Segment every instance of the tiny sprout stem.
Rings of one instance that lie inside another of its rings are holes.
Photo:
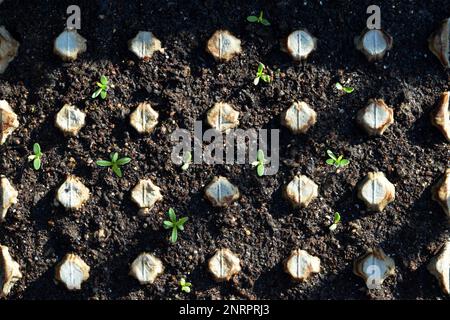
[[[42,164],[42,163],[41,159],[43,154],[40,147],[39,143],[34,143],[33,148],[33,154],[28,156],[28,161],[33,162],[33,167],[36,171],[40,169]]]
[[[107,95],[108,87],[108,79],[106,76],[102,75],[99,82],[96,82],[96,84],[99,88],[92,94],[92,98],[96,99],[99,95],[101,99],[106,99]]]
[[[259,62],[257,71],[256,76],[256,77],[254,80],[254,85],[258,85],[260,79],[268,83],[271,81],[271,77],[267,74],[264,72],[265,66],[265,65],[260,62]]]
[[[127,157],[119,158],[119,154],[116,152],[114,152],[110,154],[110,161],[104,160],[100,160],[96,161],[96,164],[101,167],[111,167],[112,170],[119,178],[123,176],[122,170],[120,167],[129,163],[133,160],[132,159]]]
[[[329,157],[330,158],[326,160],[326,164],[335,166],[337,168],[343,167],[348,165],[351,162],[347,159],[345,159],[343,155],[341,155],[337,157],[331,150],[327,150],[327,154]]]
[[[181,167],[182,170],[185,171],[187,170],[192,162],[192,156],[191,152],[188,151],[185,155],[184,160],[183,158],[183,163]]]
[[[256,166],[257,171],[257,175],[260,177],[264,175],[265,170],[265,166],[264,166],[267,162],[265,159],[264,153],[262,149],[259,149],[257,153],[257,161],[253,162],[252,165],[255,166]]]
[[[332,231],[336,230],[337,227],[341,220],[341,216],[340,216],[339,212],[335,212],[334,219],[333,218],[333,223],[334,224],[330,225],[329,230]]]
[[[163,227],[167,229],[171,229],[171,232],[170,241],[175,244],[178,239],[178,231],[183,231],[184,229],[184,225],[188,219],[187,217],[183,217],[178,220],[177,220],[175,212],[173,208],[170,208],[167,213],[170,220],[170,221],[165,220],[163,223]]]
[[[351,93],[355,90],[353,89],[355,88],[347,86],[343,86],[340,82],[337,82],[335,85],[335,86],[337,89],[346,93]]]

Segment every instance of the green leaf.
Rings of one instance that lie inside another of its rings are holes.
[[[97,163],[96,164],[99,166],[104,167],[108,167],[114,165],[109,161],[103,160],[99,160],[95,162]]]
[[[117,152],[114,152],[110,154],[110,156],[111,162],[116,163],[118,159],[119,155]]]
[[[163,227],[166,229],[169,229],[174,227],[174,224],[170,221],[165,220],[163,223]]]
[[[343,86],[341,83],[337,82],[335,85],[338,90],[343,91],[346,93],[352,93],[354,90],[354,88],[350,87]]]
[[[258,65],[258,73],[261,74],[265,67],[264,64],[260,63]]]
[[[176,242],[178,238],[178,233],[177,228],[173,228],[172,231],[171,237],[171,241],[172,243],[176,243]]]
[[[327,152],[326,150],[327,154],[331,159],[335,160],[337,159],[335,155],[331,150],[327,150]]]
[[[260,177],[264,175],[264,169],[265,169],[263,164],[259,164],[257,167],[257,175]]]
[[[334,216],[334,224],[336,224],[340,222],[341,218],[340,214],[338,213],[340,212],[336,212]]]
[[[168,213],[169,219],[174,223],[178,222],[177,221],[175,212],[173,208],[169,208]]]
[[[347,93],[352,93],[354,90],[354,88],[350,87],[345,87],[344,86],[343,91]]]
[[[40,158],[36,158],[35,160],[34,158],[33,165],[35,170],[39,170],[41,167],[41,160]]]
[[[190,287],[192,287],[192,283],[188,282],[186,282],[185,278],[181,278],[179,282],[180,287],[181,285],[181,290],[184,292],[189,293],[191,291]]]
[[[271,25],[269,21],[268,20],[263,18],[261,21],[261,25],[262,24],[265,26],[270,26]]]
[[[331,159],[327,159],[326,162],[328,165],[334,165],[335,164],[335,160]]]
[[[107,95],[107,92],[102,90],[100,95],[102,99],[106,99]]]
[[[258,85],[260,78],[258,75],[254,80],[254,82],[253,80],[254,85]]]
[[[102,92],[102,88],[99,88],[99,89],[95,91],[92,95],[92,98],[94,98],[98,97],[101,92]]]
[[[191,289],[189,286],[183,286],[182,289],[183,292],[190,293]]]
[[[104,89],[105,87],[102,83],[98,82],[96,82],[96,84],[99,88]]]
[[[343,157],[343,155],[340,155],[336,161],[339,165]]]
[[[132,159],[128,157],[123,157],[125,158],[118,159],[116,162],[117,165],[120,166],[127,164],[130,162],[131,162]]]
[[[248,21],[253,23],[258,21],[258,17],[254,16],[248,16],[247,18],[247,22]]]
[[[347,159],[342,159],[340,162],[340,166],[345,166],[349,164],[351,162]]]
[[[38,143],[34,143],[33,147],[33,151],[36,156],[40,156],[41,154],[41,148],[39,144]]]
[[[103,85],[107,85],[108,84],[108,80],[106,76],[102,75],[100,79],[100,81]]]
[[[178,228],[179,227],[183,227],[184,224],[188,221],[188,217],[183,217],[179,219],[177,223]]]
[[[185,155],[184,158],[184,162],[189,163],[187,162],[191,162],[192,158],[192,156],[191,152],[188,151]]]
[[[184,163],[181,168],[184,172],[185,171],[189,168],[190,163],[191,165],[192,156],[191,151],[190,153],[189,151],[185,153],[183,159]]]
[[[115,174],[119,177],[121,178],[123,176],[121,168],[118,166],[113,164],[112,169]]]
[[[269,83],[271,80],[270,76],[266,74],[265,74],[261,76],[261,79],[265,82]]]
[[[257,152],[257,160],[260,162],[264,162],[264,158],[265,159],[263,150],[259,149]]]
[[[187,222],[189,218],[187,217],[183,217],[179,219],[178,222],[179,225],[183,225]]]

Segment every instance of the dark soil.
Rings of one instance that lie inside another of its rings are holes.
[[[382,26],[394,39],[394,47],[381,62],[372,64],[353,46],[353,38],[365,28],[366,8],[374,1],[216,1],[212,0],[172,1],[125,0],[121,1],[76,1],[82,10],[81,33],[88,41],[88,50],[74,63],[62,63],[52,52],[53,41],[65,27],[66,9],[74,0],[6,0],[0,6],[0,21],[21,44],[19,55],[0,78],[0,99],[6,99],[18,115],[21,125],[0,149],[0,173],[6,175],[19,191],[19,203],[9,211],[6,221],[0,225],[0,243],[9,246],[24,275],[12,290],[10,299],[228,299],[232,298],[289,299],[445,299],[436,279],[425,268],[449,234],[447,220],[443,210],[431,198],[430,189],[449,165],[450,147],[440,132],[429,122],[429,113],[436,107],[441,91],[448,90],[449,74],[427,48],[427,38],[447,15],[448,1],[378,1],[382,12]],[[258,178],[251,165],[194,165],[185,173],[170,161],[172,146],[169,133],[178,128],[192,129],[195,120],[204,120],[206,111],[217,101],[230,102],[241,112],[240,128],[280,128],[280,169],[277,175]],[[396,262],[396,275],[385,282],[381,291],[367,292],[364,281],[352,274],[352,261],[373,246],[381,246]],[[396,200],[380,213],[370,213],[356,196],[356,184],[372,170],[382,170],[396,187]],[[356,112],[371,98],[383,98],[395,111],[395,122],[381,138],[369,138],[355,123]],[[67,252],[77,252],[91,267],[91,276],[80,292],[69,292],[54,282],[55,266]],[[321,258],[322,272],[303,284],[294,284],[283,271],[282,262],[297,246]],[[55,192],[69,172],[79,176],[92,193],[90,200],[79,212],[67,212],[54,205]],[[305,100],[317,111],[319,121],[306,135],[295,136],[279,124],[280,113],[294,100]],[[319,197],[306,209],[292,209],[282,197],[282,188],[297,173],[306,174],[319,185]],[[215,283],[206,270],[207,261],[218,247],[228,247],[242,258],[242,272],[228,283]],[[206,42],[216,29],[226,28],[242,40],[243,53],[228,63],[218,63],[204,50]],[[308,29],[318,40],[318,48],[305,63],[296,64],[280,48],[280,40],[299,27]],[[241,199],[228,209],[214,209],[203,197],[204,186],[218,174],[228,177],[241,191]],[[154,285],[140,286],[128,273],[130,263],[142,251],[152,252],[163,260],[166,270]],[[138,216],[136,206],[130,201],[130,190],[142,177],[150,177],[162,190],[164,200],[156,205],[146,219]],[[55,114],[65,103],[70,103],[88,112],[87,123],[77,138],[64,138],[54,125]],[[162,42],[166,53],[158,53],[148,62],[139,62],[127,48],[127,42],[140,30],[152,31]],[[160,114],[160,121],[154,133],[147,137],[137,134],[129,124],[128,116],[138,103],[148,100]],[[175,246],[168,243],[169,232],[161,227],[169,206],[190,219]],[[94,161],[107,157],[113,150],[133,158],[122,179],[115,178],[111,170],[98,168]],[[90,99],[101,74],[106,74],[114,85],[106,101]],[[326,149],[331,149],[351,159],[350,165],[339,172],[326,165]],[[262,61],[273,71],[274,81],[270,84],[252,85],[258,61]],[[35,141],[41,144],[44,154],[42,170],[35,172],[27,160]],[[268,27],[247,23],[246,16],[259,13],[262,8],[272,25]],[[181,294],[176,280],[184,275],[194,284],[192,294]],[[354,93],[345,95],[334,88],[335,81],[348,82],[356,89]],[[335,211],[341,212],[343,222],[332,235],[328,229]],[[106,229],[107,239],[99,240],[97,231]]]

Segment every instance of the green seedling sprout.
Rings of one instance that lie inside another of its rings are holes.
[[[34,143],[33,148],[33,154],[28,156],[28,160],[33,162],[33,166],[35,170],[39,170],[41,167],[41,160],[43,153],[41,152],[41,148],[39,144],[40,143]]]
[[[261,9],[259,16],[255,16],[253,15],[247,17],[247,21],[253,23],[259,23],[265,26],[270,26],[270,22],[266,19],[263,16],[263,12]]]
[[[184,171],[188,170],[189,167],[192,162],[192,155],[190,151],[187,151],[183,160],[183,165],[181,167],[182,170]]]
[[[264,175],[265,169],[264,165],[268,162],[265,158],[263,150],[259,149],[257,152],[257,161],[253,162],[252,165],[252,166],[256,166],[257,171],[257,175],[260,177]]]
[[[259,62],[258,66],[258,70],[255,78],[253,82],[255,84],[253,85],[258,85],[260,79],[265,82],[268,83],[272,82],[271,81],[271,77],[269,75],[264,72],[265,68],[265,65],[260,62]]]
[[[96,164],[101,167],[110,167],[113,171],[118,177],[122,177],[123,175],[122,170],[120,167],[129,163],[132,159],[127,157],[121,158],[119,160],[119,154],[116,152],[110,154],[110,161],[104,160],[100,160],[96,161]]]
[[[92,94],[92,98],[97,98],[100,94],[100,96],[102,99],[106,99],[107,95],[108,87],[108,80],[106,76],[102,75],[100,79],[100,82],[97,82],[96,84],[99,88]]]
[[[344,159],[342,154],[338,158],[331,150],[327,150],[327,154],[330,158],[326,160],[326,162],[328,165],[332,165],[336,167],[337,168],[343,167],[349,164],[351,162],[347,159]]]
[[[185,278],[181,278],[181,280],[179,282],[180,288],[181,286],[181,291],[185,292],[186,293],[190,293],[191,291],[192,283],[188,282],[187,283]]]
[[[346,93],[348,93],[348,94],[353,92],[354,90],[354,88],[352,87],[344,86],[339,82],[338,81],[335,85],[337,89]]]
[[[168,211],[168,214],[169,220],[165,220],[163,223],[164,228],[167,229],[172,229],[172,230],[170,241],[175,244],[178,238],[178,230],[183,232],[184,228],[184,225],[188,219],[188,217],[183,217],[178,220],[177,221],[176,215],[174,209],[170,208]]]
[[[333,223],[329,228],[330,232],[331,231],[337,230],[336,229],[341,220],[341,217],[339,212],[335,212]]]

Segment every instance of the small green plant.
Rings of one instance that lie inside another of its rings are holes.
[[[127,157],[121,158],[119,160],[119,154],[116,152],[114,152],[110,154],[110,161],[104,160],[100,160],[96,161],[96,165],[103,167],[110,167],[113,171],[118,177],[122,177],[123,175],[122,170],[120,167],[129,163],[132,159]]]
[[[41,160],[43,153],[41,152],[41,148],[39,144],[40,143],[34,143],[33,148],[33,154],[28,156],[28,160],[33,162],[33,166],[35,170],[39,170],[41,167]]]
[[[339,212],[335,212],[333,223],[329,228],[330,232],[331,231],[337,230],[336,229],[341,220],[341,216]]]
[[[96,84],[99,88],[92,94],[92,98],[97,98],[100,94],[100,96],[102,99],[106,99],[107,95],[108,87],[108,80],[106,76],[102,75],[100,79],[100,82],[97,82]]]
[[[351,162],[347,159],[344,159],[342,154],[338,158],[331,150],[327,150],[327,154],[330,158],[326,160],[326,163],[329,165],[333,165],[337,168],[343,167],[349,164]]]
[[[167,229],[172,229],[171,237],[170,239],[172,243],[176,243],[176,242],[178,238],[178,230],[183,231],[184,229],[184,225],[188,219],[188,217],[183,217],[178,220],[177,221],[176,215],[174,209],[170,208],[168,211],[168,214],[169,220],[165,220],[163,223],[164,228]]]
[[[353,92],[354,90],[354,88],[352,87],[343,86],[340,82],[337,82],[335,85],[337,89],[346,93],[348,93],[348,94]]]
[[[270,83],[271,81],[271,77],[267,74],[265,72],[265,65],[260,62],[259,61],[257,73],[255,78],[253,82],[255,84],[253,85],[258,85],[259,82],[261,78],[261,80],[267,83]]]
[[[184,171],[188,170],[189,167],[192,162],[192,155],[190,151],[187,151],[185,155],[183,161],[183,165],[181,167],[182,170]]]
[[[270,26],[270,22],[267,19],[263,18],[263,11],[260,11],[260,12],[259,16],[256,16],[252,15],[247,17],[247,21],[251,22],[252,23],[259,23],[265,26]]]
[[[192,283],[188,282],[187,283],[185,278],[181,278],[181,280],[179,282],[180,288],[181,286],[181,291],[188,293],[192,292],[191,291]]]
[[[252,166],[256,166],[257,170],[257,175],[260,177],[264,175],[265,168],[264,166],[267,162],[265,159],[264,153],[263,150],[259,149],[257,153],[257,161],[253,162],[252,165]]]

